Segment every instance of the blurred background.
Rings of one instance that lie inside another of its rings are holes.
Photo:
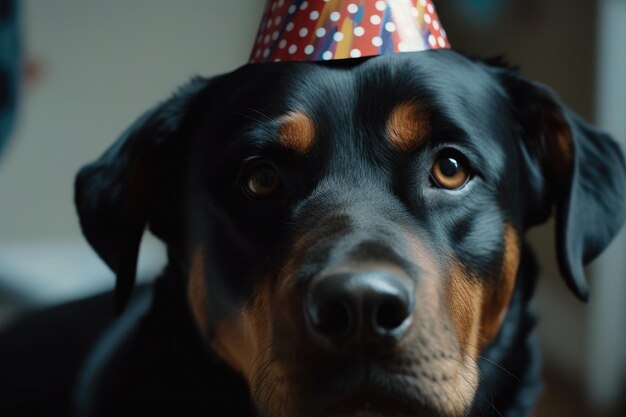
[[[265,1],[149,0],[26,0],[17,5],[18,32],[1,21],[14,2],[0,0],[0,62],[5,66],[7,57],[19,57],[19,90],[17,96],[17,116],[4,147],[0,139],[0,331],[23,314],[102,292],[113,287],[113,276],[82,239],[72,202],[73,176],[81,165],[96,158],[137,116],[195,74],[210,75],[234,69],[247,61]],[[454,48],[485,56],[501,54],[521,69],[522,74],[551,86],[569,106],[626,145],[626,0],[439,0],[434,2]],[[536,303],[540,318],[538,332],[542,343],[546,387],[536,416],[626,416],[626,236],[623,232],[604,255],[590,266],[591,300],[582,304],[567,289],[554,262],[552,223],[531,232],[530,239],[543,265]],[[147,236],[140,258],[140,278],[146,281],[162,267],[164,252],[159,243]],[[5,84],[0,86],[0,107],[12,97]],[[19,33],[19,50],[12,50],[14,33]],[[0,121],[0,133],[9,128]]]

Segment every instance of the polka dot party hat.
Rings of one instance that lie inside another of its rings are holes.
[[[258,63],[280,61],[313,61],[350,58],[388,54],[398,52],[450,47],[444,30],[439,20],[431,0],[268,0],[255,43],[250,56],[250,63]]]

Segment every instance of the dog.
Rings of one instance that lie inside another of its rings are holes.
[[[108,151],[77,174],[75,202],[85,238],[116,274],[116,308],[122,315],[90,353],[77,388],[78,416],[166,414],[286,417],[329,416],[529,416],[540,390],[539,355],[532,331],[535,320],[530,304],[537,274],[536,262],[524,239],[526,231],[556,215],[556,254],[564,281],[577,296],[586,300],[587,290],[583,268],[606,247],[625,221],[626,173],[622,151],[610,137],[592,127],[564,105],[546,86],[527,80],[500,59],[482,60],[447,49],[324,62],[285,62],[246,65],[228,74],[193,80],[137,120]],[[132,297],[140,241],[146,227],[167,245],[168,265],[153,287]]]

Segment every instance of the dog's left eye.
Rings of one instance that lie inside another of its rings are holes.
[[[437,158],[431,169],[431,179],[437,187],[451,190],[455,190],[464,186],[470,180],[470,171],[464,157],[457,152],[442,152]]]
[[[282,180],[274,165],[266,161],[261,161],[253,164],[247,168],[241,182],[242,189],[245,194],[251,197],[269,197],[278,193],[282,186]]]

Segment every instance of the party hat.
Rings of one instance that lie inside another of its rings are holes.
[[[450,47],[445,33],[431,0],[268,0],[250,58],[251,63],[282,61],[313,61],[361,57],[387,54],[406,51],[417,51],[429,49]]]

